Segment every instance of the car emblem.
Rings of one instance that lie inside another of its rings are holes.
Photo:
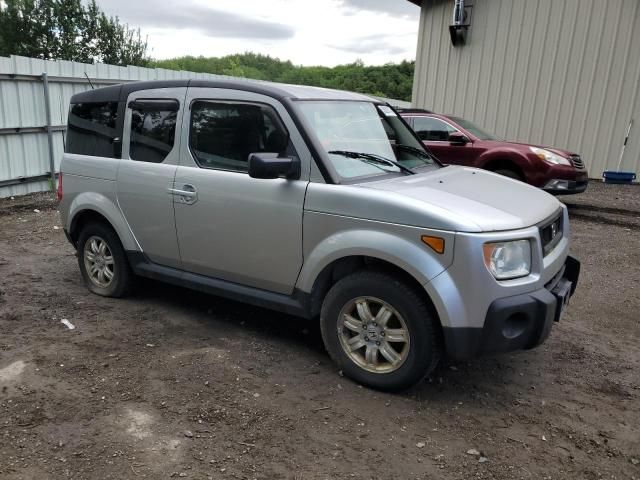
[[[370,326],[367,331],[369,339],[370,339],[373,341],[379,340],[378,339],[378,330],[376,327]]]

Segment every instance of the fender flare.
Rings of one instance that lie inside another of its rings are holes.
[[[325,238],[313,248],[310,253],[305,255],[305,260],[296,285],[297,289],[307,293],[312,293],[316,280],[326,267],[337,260],[348,257],[370,257],[385,261],[394,265],[406,272],[422,285],[428,282],[449,267],[453,261],[454,242],[455,234],[447,232],[438,232],[437,235],[445,237],[445,241],[448,245],[444,254],[440,255],[432,251],[425,245],[402,238],[386,232],[363,229],[337,232]]]
[[[91,211],[98,213],[105,218],[116,232],[123,246],[126,251],[143,251],[132,232],[126,220],[119,207],[110,199],[106,196],[95,192],[83,192],[76,196],[69,207],[69,213],[65,227],[66,231],[71,234],[81,213]]]

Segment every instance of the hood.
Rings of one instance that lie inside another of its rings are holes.
[[[531,152],[530,147],[535,147],[544,149],[567,158],[569,158],[573,155],[577,155],[575,153],[567,150],[551,147],[533,144],[522,143],[506,141],[488,140],[477,140],[474,144],[480,145],[488,149],[501,148],[510,148],[519,152],[530,154]]]
[[[361,187],[391,192],[449,213],[451,218],[464,218],[466,226],[460,225],[459,231],[500,231],[524,228],[537,224],[550,216],[560,208],[561,204],[555,197],[541,190],[518,181],[488,171],[467,167],[449,166],[438,170],[412,176],[396,177],[390,179],[362,184]],[[477,225],[477,229],[470,230],[469,225]]]

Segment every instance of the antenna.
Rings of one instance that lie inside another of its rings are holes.
[[[95,88],[86,72],[85,71],[85,76],[87,79],[90,85],[92,90],[96,89]]]

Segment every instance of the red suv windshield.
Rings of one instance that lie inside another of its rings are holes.
[[[487,140],[504,141],[503,139],[492,134],[486,132],[471,122],[465,119],[458,117],[450,116],[449,118],[455,122],[461,127],[469,132],[476,137],[481,140]]]

